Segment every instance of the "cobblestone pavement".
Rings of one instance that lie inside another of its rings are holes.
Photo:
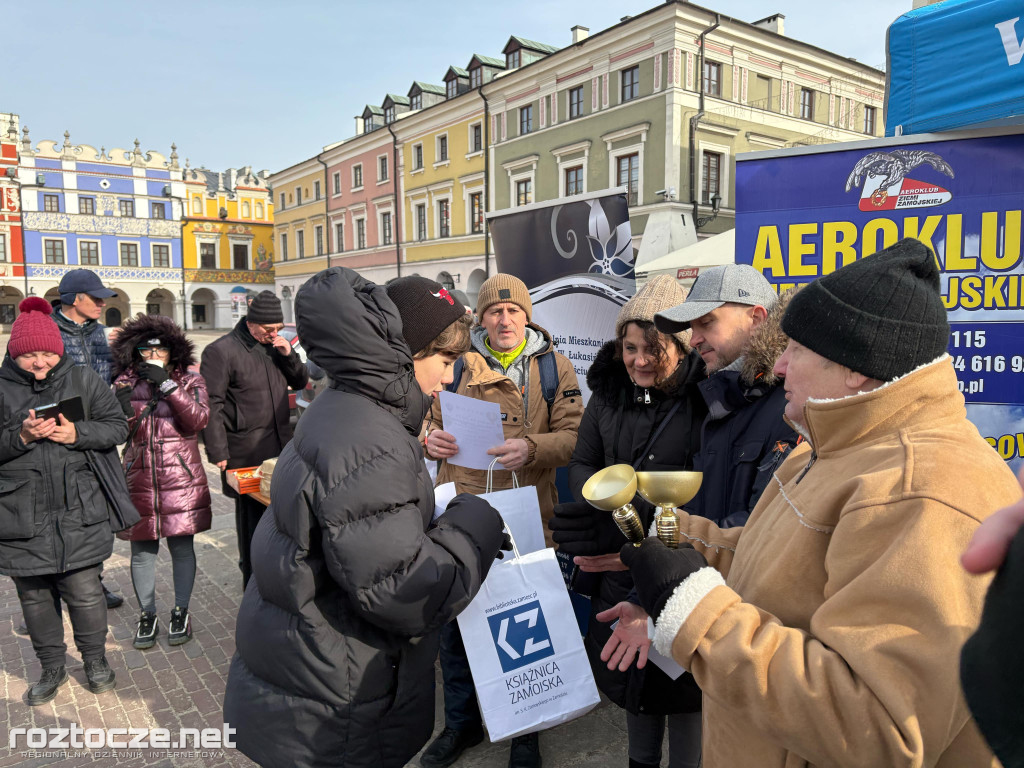
[[[69,727],[73,722],[84,728],[167,728],[175,735],[177,728],[221,728],[222,704],[229,662],[234,651],[235,620],[241,596],[241,576],[238,568],[233,503],[221,496],[219,475],[213,466],[206,465],[214,502],[213,529],[195,537],[198,570],[190,607],[194,630],[193,641],[171,649],[165,639],[173,597],[170,557],[162,545],[157,567],[157,605],[162,629],[156,646],[143,652],[132,647],[138,609],[131,585],[129,543],[117,539],[112,557],[105,563],[104,583],[126,598],[123,606],[108,612],[107,658],[118,679],[115,690],[95,696],[85,686],[85,676],[64,611],[69,680],[50,704],[28,707],[23,701],[28,685],[38,679],[40,668],[28,638],[13,633],[22,616],[13,581],[0,576],[0,725],[0,767],[112,765],[116,758],[99,750],[62,749],[56,752],[28,748],[22,736],[15,750],[8,747],[8,731],[13,728]],[[615,767],[627,765],[624,712],[605,701],[589,715],[541,734],[540,740],[546,768],[578,766]],[[189,747],[176,749],[120,750],[115,763],[124,768],[179,766],[250,766],[255,764],[235,750],[205,750]],[[466,752],[456,765],[468,768],[505,768],[508,758],[508,743],[485,743]],[[190,334],[201,348],[224,332]],[[436,733],[440,731],[443,708],[438,671]],[[0,337],[0,349],[6,348],[6,338]]]

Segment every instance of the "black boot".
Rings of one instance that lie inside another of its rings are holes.
[[[101,582],[103,589],[106,605],[108,609],[113,609],[122,605],[124,601],[122,597],[111,591]]]
[[[115,687],[115,675],[104,657],[98,659],[84,662],[84,667],[89,690],[95,694],[97,694],[111,690]]]
[[[29,631],[26,624],[23,620],[14,630],[16,634],[24,636],[29,636]]]
[[[482,726],[478,726],[461,729],[450,728],[446,726],[441,733],[429,746],[420,757],[420,765],[424,768],[445,768],[451,765],[460,757],[464,750],[480,743],[484,737]]]
[[[512,738],[509,762],[509,768],[541,768],[542,760],[539,748],[538,733],[534,733]]]
[[[64,665],[51,667],[43,668],[40,679],[27,691],[27,703],[31,706],[36,706],[49,702],[56,697],[59,687],[69,679]]]
[[[651,764],[643,763],[630,758],[628,765],[629,768],[659,768],[659,763]]]

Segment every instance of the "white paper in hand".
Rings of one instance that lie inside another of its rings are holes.
[[[505,440],[502,427],[500,407],[497,403],[485,401],[456,394],[445,390],[440,393],[443,425],[444,430],[455,437],[458,452],[447,460],[449,464],[486,471],[494,457],[487,454],[487,450],[502,445]]]
[[[449,482],[436,487],[434,490],[435,502],[434,511],[432,520],[435,520],[445,512],[448,505],[457,494],[455,482]]]

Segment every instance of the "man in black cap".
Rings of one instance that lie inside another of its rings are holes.
[[[704,693],[703,765],[707,768],[742,768],[782,764],[981,766],[998,765],[971,718],[959,684],[957,653],[980,619],[988,579],[967,574],[957,562],[964,546],[992,510],[1015,501],[1020,491],[1011,472],[968,420],[951,358],[946,353],[949,331],[935,255],[918,240],[908,239],[821,278],[794,295],[781,322],[790,342],[774,369],[785,378],[786,417],[806,439],[776,471],[745,527],[722,529],[702,517],[681,514],[682,547],[672,550],[655,537],[619,553],[631,571],[641,604],[655,621],[654,645],[691,672]],[[636,641],[604,649],[616,665],[634,651]]]
[[[271,291],[262,291],[251,301],[247,313],[231,331],[206,347],[202,354],[200,372],[206,381],[210,404],[210,419],[203,436],[209,461],[221,468],[223,494],[235,499],[240,569],[243,575],[243,589],[251,574],[250,543],[257,524],[266,508],[250,496],[237,494],[226,482],[225,469],[258,466],[266,459],[277,457],[292,437],[287,389],[302,390],[308,382],[308,370],[288,341],[278,334],[284,325],[280,300]]]

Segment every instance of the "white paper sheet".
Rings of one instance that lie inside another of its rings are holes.
[[[450,482],[438,486],[434,489],[435,501],[434,511],[432,520],[435,520],[444,513],[448,505],[457,494],[456,490],[456,486],[454,482]]]
[[[440,398],[444,430],[454,436],[459,451],[447,460],[449,464],[480,470],[486,470],[495,457],[486,453],[487,450],[502,445],[505,440],[502,428],[500,407],[497,403],[485,401],[456,394],[445,390],[440,393]]]

